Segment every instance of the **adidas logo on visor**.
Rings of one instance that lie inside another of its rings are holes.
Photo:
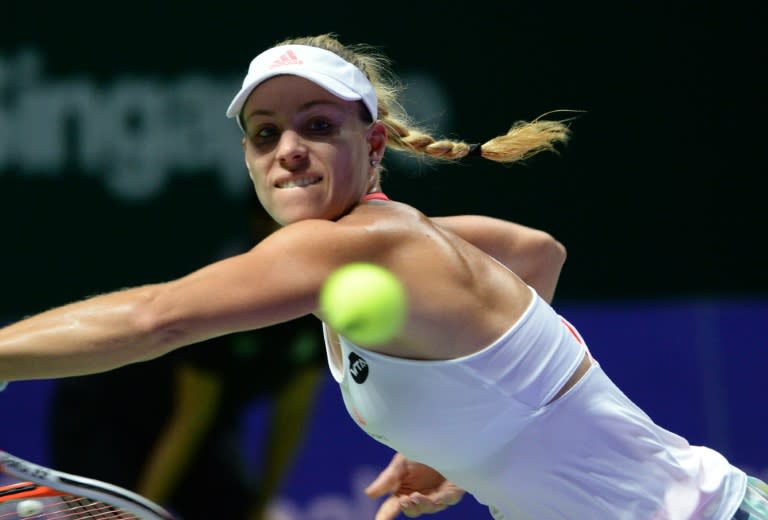
[[[268,69],[274,69],[278,67],[290,65],[299,65],[305,63],[299,59],[293,50],[290,50],[283,54],[270,65]]]

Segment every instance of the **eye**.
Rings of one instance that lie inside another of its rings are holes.
[[[270,126],[263,126],[258,128],[257,128],[253,134],[253,137],[260,140],[263,140],[271,138],[277,135],[277,132],[275,128]]]
[[[329,120],[325,118],[314,118],[308,122],[307,127],[308,131],[312,133],[321,134],[325,134],[329,132],[333,129],[333,123]]]
[[[265,145],[275,141],[280,136],[278,131],[273,125],[262,125],[249,129],[248,136],[249,141],[256,145]]]

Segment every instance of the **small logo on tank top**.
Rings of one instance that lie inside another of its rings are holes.
[[[349,363],[349,370],[355,382],[359,384],[364,383],[368,376],[369,370],[367,362],[361,357],[353,352],[348,355]]]

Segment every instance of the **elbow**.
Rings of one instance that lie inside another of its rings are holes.
[[[567,256],[567,251],[564,245],[548,233],[541,232],[536,239],[536,244],[531,251],[531,257],[527,263],[531,269],[522,278],[537,291],[548,303],[552,302],[563,266]]]
[[[546,232],[540,231],[537,238],[538,246],[536,247],[540,261],[540,265],[545,265],[550,269],[554,269],[559,273],[565,263],[567,256],[567,250],[565,246],[552,235]]]
[[[145,289],[133,308],[133,320],[135,328],[143,339],[140,343],[144,346],[141,360],[145,361],[159,357],[184,344],[187,334],[178,316],[170,309],[165,308],[162,302],[162,286],[153,286]]]
[[[558,269],[562,268],[567,258],[567,250],[565,246],[561,242],[557,240],[553,237],[551,237],[553,242],[552,246],[553,252],[552,250],[553,261],[559,266]]]

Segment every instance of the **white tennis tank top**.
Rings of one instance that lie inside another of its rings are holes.
[[[547,405],[577,368],[587,348],[577,331],[532,291],[535,295],[525,313],[501,338],[477,353],[456,359],[437,361],[408,360],[372,352],[341,338],[343,368],[335,366],[326,329],[325,334],[331,374],[340,385],[346,408],[357,424],[372,437],[413,460],[428,464],[490,508],[493,517],[500,520],[730,520],[745,493],[746,475],[713,450],[696,446],[657,425],[613,384],[595,361],[585,376],[561,398]]]

